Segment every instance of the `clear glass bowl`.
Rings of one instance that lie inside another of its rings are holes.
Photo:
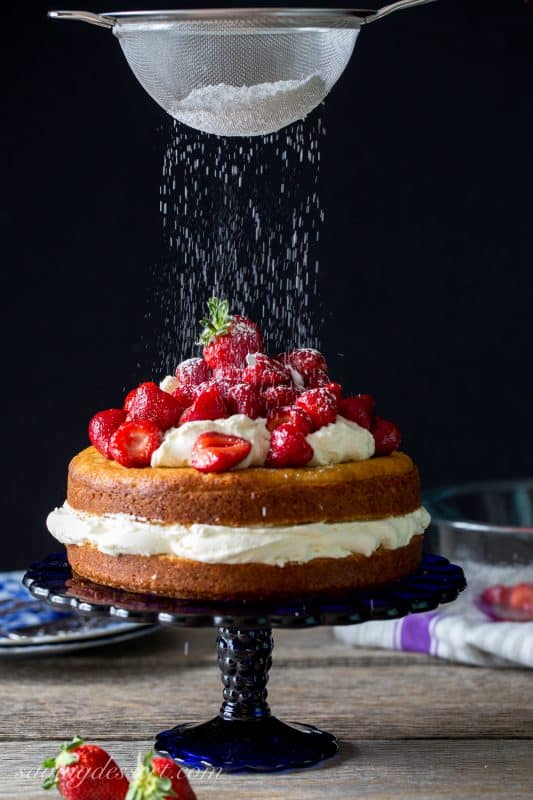
[[[533,619],[533,586],[523,588],[528,584],[533,584],[533,478],[468,484],[437,489],[424,495],[424,503],[433,518],[428,543],[433,552],[437,552],[463,567],[475,603],[490,617],[501,620],[526,621]],[[530,597],[524,601],[524,593]]]

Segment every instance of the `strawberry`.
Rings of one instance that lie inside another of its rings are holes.
[[[178,385],[172,392],[171,394],[184,410],[186,408],[194,401],[197,391],[197,387],[193,385]]]
[[[304,392],[296,399],[295,404],[308,413],[317,429],[329,424],[335,421],[337,414],[337,400],[334,394],[328,389],[323,387],[308,390]]]
[[[274,429],[271,434],[271,440],[270,449],[265,462],[265,466],[270,467],[296,467],[303,466],[309,462],[313,456],[313,449],[306,439],[304,434],[296,429],[290,424],[285,423]]]
[[[296,430],[306,435],[312,432],[314,427],[310,416],[302,409],[295,406],[283,406],[279,408],[275,408],[268,412],[266,426],[269,431],[272,431],[283,424],[288,423]]]
[[[342,393],[342,385],[337,382],[330,382],[324,387],[331,391],[336,397],[338,402],[342,399],[343,394]]]
[[[121,409],[109,409],[96,413],[90,421],[88,431],[91,444],[103,455],[109,459],[109,446],[112,435],[115,431],[124,421],[126,417],[126,412]]]
[[[226,471],[237,465],[247,457],[251,450],[251,443],[243,438],[227,435],[219,432],[211,431],[202,434],[198,437],[191,451],[191,465],[199,471],[205,473]]]
[[[172,798],[176,800],[196,800],[196,796],[189,783],[187,776],[177,763],[168,758],[157,756],[149,752],[138,764],[132,779],[126,800],[166,800]]]
[[[520,583],[510,588],[509,606],[511,608],[529,612],[533,612],[533,583]]]
[[[203,355],[206,362],[213,369],[223,365],[229,365],[237,367],[244,367],[246,363],[246,357],[249,353],[263,352],[264,346],[262,336],[257,325],[245,317],[237,315],[230,315],[228,300],[222,301],[212,297],[208,302],[209,317],[200,321],[204,328],[200,337],[200,343],[204,345]]]
[[[279,385],[266,388],[262,393],[262,398],[266,409],[268,410],[284,406],[289,406],[293,404],[299,393],[295,387]]]
[[[375,440],[375,455],[380,456],[389,454],[400,447],[401,435],[398,427],[392,422],[376,416],[374,425],[371,431]]]
[[[195,386],[210,379],[211,377],[211,370],[206,362],[201,358],[190,358],[180,363],[176,369],[176,378],[181,386]]]
[[[75,737],[71,742],[64,742],[57,757],[48,759],[43,762],[43,768],[53,770],[53,774],[45,779],[42,788],[51,789],[55,786],[66,800],[125,800],[129,785],[127,778],[117,764],[106,751],[95,745],[85,744],[82,738]]]
[[[282,354],[278,358],[283,364],[288,365],[304,376],[316,370],[327,372],[328,367],[324,356],[318,350],[311,348],[302,348]]]
[[[189,422],[203,420],[211,420],[225,418],[228,416],[228,411],[227,406],[220,388],[216,385],[208,384],[200,390],[197,396],[193,402],[182,414],[179,421],[179,425]]]
[[[213,370],[213,378],[217,381],[225,382],[231,385],[240,384],[245,382],[245,368],[240,367],[236,367],[232,365],[221,365]]]
[[[263,410],[263,403],[258,389],[246,383],[239,383],[228,388],[225,395],[226,403],[231,414],[244,414],[254,420],[261,415]]]
[[[317,388],[327,386],[332,382],[328,375],[324,370],[316,369],[304,374],[306,375],[304,377],[305,386],[309,388]]]
[[[144,382],[137,389],[129,393],[126,399],[127,405],[127,422],[151,422],[163,431],[176,425],[184,408],[175,396],[163,391],[154,382]]]
[[[369,430],[371,429],[374,423],[374,416],[375,400],[371,395],[365,394],[345,398],[340,400],[338,410],[340,415],[347,419],[352,421]]]
[[[247,360],[248,364],[245,374],[245,381],[257,387],[267,387],[279,385],[290,385],[292,382],[290,371],[284,366],[270,357],[260,353],[248,354]]]
[[[112,436],[109,449],[110,457],[125,467],[145,467],[150,465],[152,453],[160,446],[162,439],[162,432],[154,423],[149,421],[133,422],[126,421],[116,430]]]

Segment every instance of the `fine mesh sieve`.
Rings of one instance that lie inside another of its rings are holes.
[[[434,0],[402,0],[377,11],[318,9],[242,9],[145,11],[96,14],[80,11],[53,11],[48,14],[55,18],[80,20],[112,29],[134,74],[151,97],[171,116],[193,128],[223,136],[248,136],[268,134],[304,117],[323,101],[344,70],[351,56],[362,25],[401,8],[427,3]]]

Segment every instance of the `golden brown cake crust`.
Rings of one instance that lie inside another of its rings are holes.
[[[369,557],[355,554],[341,559],[320,558],[304,563],[289,563],[282,567],[257,563],[237,564],[209,564],[166,555],[148,556],[126,554],[115,556],[104,554],[91,545],[68,545],[67,550],[69,562],[77,575],[94,582],[134,592],[145,592],[177,598],[216,599],[271,598],[313,596],[324,594],[333,595],[386,583],[409,574],[418,566],[421,558],[423,535],[415,535],[406,546],[392,550],[381,547]]]
[[[417,468],[408,456],[399,452],[383,457],[322,467],[279,469],[252,468],[215,474],[203,474],[191,468],[153,468],[129,469],[105,458],[90,446],[74,457],[69,467],[67,500],[73,508],[97,514],[122,513],[157,521],[189,525],[195,523],[216,524],[234,527],[254,525],[293,525],[319,521],[330,522],[382,518],[410,513],[420,506],[419,478]]]

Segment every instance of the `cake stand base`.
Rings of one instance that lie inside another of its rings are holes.
[[[263,772],[308,767],[336,754],[338,747],[337,740],[332,734],[321,731],[313,726],[296,723],[285,723],[272,716],[265,720],[249,721],[228,721],[218,716],[205,723],[179,725],[168,731],[160,733],[156,739],[155,748],[159,753],[169,756],[182,765],[198,769],[213,768],[226,772],[246,769]]]
[[[63,553],[50,556],[30,568],[24,577],[24,583],[33,595],[61,610],[76,610],[81,614],[109,615],[134,622],[157,623],[182,627],[217,627],[218,664],[222,676],[223,700],[219,715],[202,724],[183,724],[158,734],[155,745],[157,751],[190,768],[226,771],[249,770],[261,772],[308,767],[334,755],[338,748],[335,737],[312,726],[295,723],[285,723],[272,716],[267,701],[267,683],[272,660],[272,628],[305,628],[321,625],[356,624],[372,620],[397,619],[409,613],[427,612],[446,602],[454,600],[466,584],[462,570],[441,557],[425,553],[420,565],[411,575],[382,587],[356,592],[344,597],[291,599],[276,602],[256,601],[220,601],[184,600],[137,594],[92,583],[74,574]]]

